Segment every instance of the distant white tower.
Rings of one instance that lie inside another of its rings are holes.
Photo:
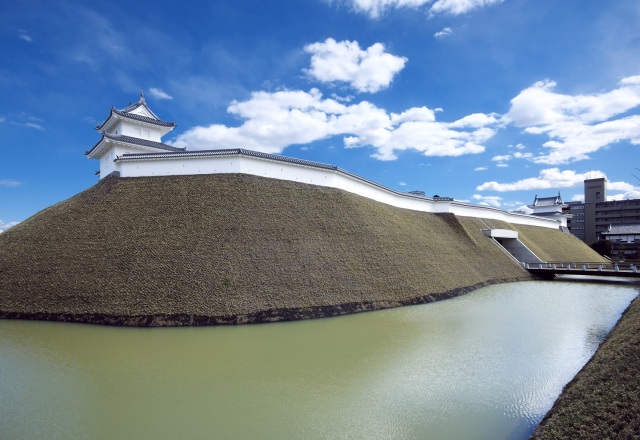
[[[567,228],[567,219],[573,216],[563,212],[563,208],[567,206],[562,200],[560,193],[557,196],[540,198],[536,194],[533,205],[528,205],[533,211],[532,215],[543,217],[551,218],[559,221],[561,226]]]
[[[108,118],[100,125],[95,128],[103,135],[99,142],[90,150],[84,153],[88,158],[100,160],[100,171],[97,173],[101,179],[113,173],[119,173],[119,165],[115,162],[116,157],[126,154],[139,154],[184,151],[184,148],[175,147],[162,143],[162,137],[175,128],[176,124],[172,122],[167,122],[160,119],[150,110],[146,103],[143,90],[138,101],[121,110],[112,107]]]

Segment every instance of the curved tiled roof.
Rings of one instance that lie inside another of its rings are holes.
[[[112,113],[114,113],[120,116],[152,124],[157,125],[169,127],[174,127],[177,125],[174,123],[152,118],[132,113],[122,110],[112,109]]]
[[[565,205],[559,193],[557,196],[547,197],[538,197],[536,194],[534,202],[532,205],[529,205],[530,208],[537,207],[548,206],[552,206]]]
[[[228,149],[210,150],[188,151],[183,151],[183,149],[178,149],[176,153],[151,153],[127,154],[120,156],[119,160],[126,159],[140,159],[194,157],[220,156],[229,155],[243,155],[257,157],[270,160],[273,160],[318,168],[333,170],[338,170],[337,166],[299,159],[242,149]]]
[[[115,113],[118,116],[143,122],[155,125],[174,128],[177,125],[174,123],[152,118],[137,114],[129,113],[130,109],[135,109],[141,105],[135,106],[130,106],[122,110],[118,110],[112,107],[109,117],[100,125],[95,128],[100,131]]]
[[[85,155],[89,155],[105,138],[110,140],[148,147],[160,149],[172,152],[183,152],[185,148],[175,147],[163,143],[122,135],[115,135],[107,133],[102,133],[102,137],[98,143],[90,150],[85,152]],[[152,154],[159,154],[157,153],[149,153]]]
[[[615,225],[610,225],[608,230],[601,233],[603,235],[631,235],[640,234],[640,224],[635,224],[617,225],[613,224]]]

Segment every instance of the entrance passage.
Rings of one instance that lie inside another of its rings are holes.
[[[538,257],[518,239],[518,233],[517,231],[502,229],[488,229],[483,231],[487,236],[492,238],[499,244],[520,263],[542,263],[543,261]]]

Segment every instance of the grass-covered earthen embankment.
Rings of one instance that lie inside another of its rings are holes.
[[[391,207],[341,190],[245,175],[203,175],[133,178],[109,178],[66,201],[50,207],[0,235],[0,317],[151,326],[264,322],[326,316],[433,301],[454,296],[488,284],[530,279],[530,275],[481,231],[487,227],[517,229],[523,242],[544,259],[586,261],[600,258],[579,240],[557,230],[516,226],[500,222],[442,214],[429,214]]]
[[[630,306],[591,359],[580,372],[566,387],[532,437],[536,440],[581,439],[603,440],[608,439],[640,439],[640,296]]]

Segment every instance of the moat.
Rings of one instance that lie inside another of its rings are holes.
[[[434,303],[326,319],[260,325],[148,329],[0,320],[0,438],[220,438],[324,439],[328,438],[395,439],[526,439],[568,382],[580,370],[638,292],[638,283],[554,282],[524,282],[491,286],[454,299]]]

